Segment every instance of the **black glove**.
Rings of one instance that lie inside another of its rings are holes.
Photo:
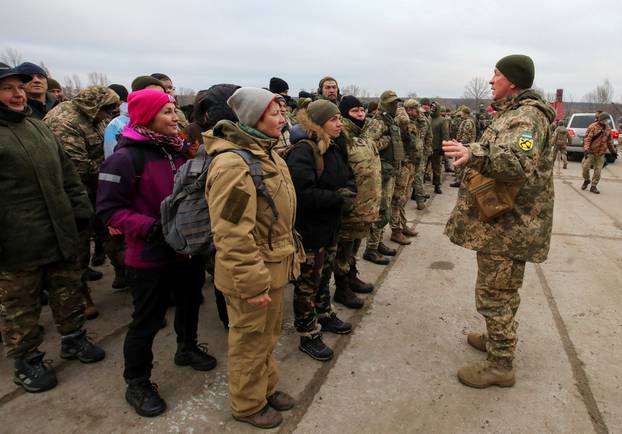
[[[164,235],[162,229],[161,221],[158,218],[152,225],[147,234],[145,238],[146,242],[153,244],[160,243],[165,243]]]

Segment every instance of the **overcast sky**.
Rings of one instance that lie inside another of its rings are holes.
[[[171,76],[177,88],[185,87],[197,90],[222,82],[253,86],[267,86],[271,76],[279,76],[289,83],[291,96],[301,89],[313,89],[324,74],[336,77],[341,87],[354,83],[374,95],[391,88],[403,95],[414,92],[421,96],[462,97],[466,83],[474,76],[489,78],[497,60],[506,54],[521,53],[531,55],[536,65],[535,85],[547,92],[564,87],[566,99],[577,101],[608,78],[615,89],[614,101],[622,100],[622,49],[622,0],[583,1],[561,0],[481,1],[388,0],[382,1],[283,1],[189,0],[182,2],[154,0],[67,0],[59,1],[21,0],[3,3],[0,30],[0,54],[7,48],[17,49],[25,60],[45,63],[54,78],[63,83],[64,77],[78,72],[86,83],[86,75],[93,71],[105,73],[110,81],[128,85],[138,75],[162,72]]]

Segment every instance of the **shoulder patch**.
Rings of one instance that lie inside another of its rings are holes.
[[[530,133],[524,132],[519,138],[518,143],[520,148],[524,151],[528,151],[532,149],[534,144],[534,139],[532,134]]]
[[[250,194],[238,188],[233,188],[227,200],[221,213],[221,218],[222,218],[234,224],[238,224],[242,217],[250,198]]]

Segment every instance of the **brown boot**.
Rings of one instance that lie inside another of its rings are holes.
[[[288,394],[284,392],[279,391],[275,391],[274,393],[267,398],[268,404],[274,409],[278,411],[284,411],[289,410],[295,406],[295,399]]]
[[[349,280],[347,275],[339,275],[335,273],[335,281],[336,287],[335,292],[333,298],[334,301],[352,309],[361,309],[364,305],[364,301],[358,297],[349,287]]]
[[[373,284],[362,281],[358,276],[358,270],[355,264],[351,264],[348,276],[350,289],[356,293],[369,293],[373,292],[374,288]]]
[[[387,246],[382,242],[380,242],[377,250],[381,255],[388,256],[396,256],[397,252],[397,250],[389,247]]]
[[[495,365],[488,360],[471,364],[460,368],[457,373],[459,381],[464,385],[475,388],[486,388],[495,385],[501,387],[512,387],[515,383],[515,374],[513,368],[502,368]]]
[[[390,262],[388,258],[379,253],[378,250],[374,249],[366,249],[363,255],[363,259],[364,259],[370,262],[380,265],[386,265]]]
[[[470,332],[467,336],[467,341],[469,345],[476,349],[480,351],[487,352],[486,346],[487,338],[487,333],[474,332]]]
[[[394,229],[390,238],[390,240],[399,244],[404,245],[410,245],[411,241],[407,239],[404,235],[401,230],[397,229]]]
[[[233,416],[234,419],[238,421],[247,423],[259,428],[268,429],[273,428],[280,425],[283,419],[280,413],[274,409],[267,403],[264,408],[263,408],[258,412],[248,416]]]
[[[95,306],[90,293],[90,289],[87,284],[83,284],[80,288],[82,294],[85,301],[85,308],[83,314],[85,319],[89,320],[97,318],[99,316],[99,312]]]
[[[414,227],[412,228],[406,227],[401,230],[402,234],[408,237],[415,237],[418,235],[418,231],[416,231]]]

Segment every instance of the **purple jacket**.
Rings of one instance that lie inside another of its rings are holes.
[[[149,268],[162,266],[180,260],[183,256],[176,254],[165,242],[149,243],[144,240],[155,221],[160,218],[160,202],[173,191],[174,174],[169,158],[163,150],[152,142],[131,129],[126,127],[114,153],[103,162],[100,170],[97,194],[96,209],[97,216],[108,226],[120,230],[124,235],[126,244],[125,265],[136,268]],[[186,157],[179,153],[170,155],[177,169],[186,161]],[[140,166],[132,157],[142,154],[144,161],[142,173],[136,173]],[[137,151],[129,151],[132,146]]]

